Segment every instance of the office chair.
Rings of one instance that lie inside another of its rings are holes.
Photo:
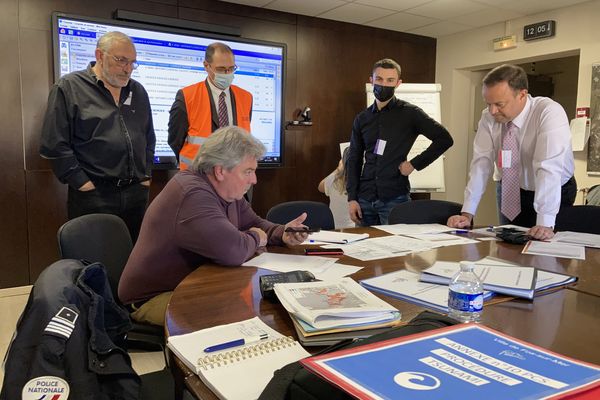
[[[331,230],[335,229],[334,218],[329,206],[323,203],[311,201],[291,201],[278,204],[274,206],[267,212],[266,219],[274,223],[285,224],[296,218],[304,212],[307,212],[307,217],[303,224],[311,228],[318,228],[326,230]]]
[[[600,234],[600,206],[590,205],[575,205],[577,206],[562,207],[557,215],[555,227],[556,231],[570,231],[595,234]]]
[[[387,220],[389,224],[397,224],[401,223],[408,224],[417,224],[436,223],[446,225],[447,221],[450,216],[460,214],[463,205],[454,202],[439,200],[415,200],[399,204],[392,209]]]
[[[117,293],[118,283],[123,270],[133,247],[132,241],[126,225],[122,219],[117,216],[108,214],[89,214],[72,219],[61,226],[58,231],[58,241],[61,258],[86,260],[90,262],[101,262],[106,269],[111,290],[115,301],[120,304]],[[159,350],[165,352],[165,339],[163,327],[132,321],[133,327],[129,332],[127,338],[128,347],[148,350]]]

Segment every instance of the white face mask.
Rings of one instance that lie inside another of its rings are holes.
[[[234,74],[233,73],[225,74],[221,73],[217,73],[215,72],[214,82],[217,87],[223,90],[226,90],[231,84],[234,78]]]

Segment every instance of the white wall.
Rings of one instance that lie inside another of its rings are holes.
[[[443,123],[449,130],[456,143],[446,154],[445,166],[446,178],[446,193],[432,196],[462,203],[468,172],[467,155],[472,134],[473,102],[473,92],[480,75],[472,72],[496,66],[505,62],[520,63],[580,54],[579,75],[577,90],[577,107],[589,107],[591,90],[591,67],[593,63],[600,63],[600,40],[598,34],[598,25],[600,21],[600,0],[595,0],[569,7],[485,27],[444,37],[438,39],[436,65],[436,82],[442,84],[441,106]],[[556,20],[556,36],[546,39],[524,42],[522,38],[523,26],[529,24],[547,20]],[[586,172],[587,146],[584,151],[575,152],[575,174],[579,189],[600,183],[600,177],[588,176]],[[491,39],[508,34],[517,34],[517,48],[500,51],[493,51]],[[486,223],[494,215],[482,215],[478,213],[476,223]],[[581,204],[581,199],[579,195],[576,204]]]

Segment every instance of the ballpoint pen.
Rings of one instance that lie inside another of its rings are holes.
[[[204,351],[206,353],[214,352],[234,347],[242,346],[246,344],[250,344],[264,340],[268,338],[268,333],[266,333],[256,336],[252,336],[238,339],[227,342],[216,344],[205,348]]]

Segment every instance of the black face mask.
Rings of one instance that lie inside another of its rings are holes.
[[[376,84],[374,84],[373,87],[373,93],[375,97],[378,101],[383,102],[390,100],[394,94],[395,88],[396,87],[390,86],[384,86]]]

